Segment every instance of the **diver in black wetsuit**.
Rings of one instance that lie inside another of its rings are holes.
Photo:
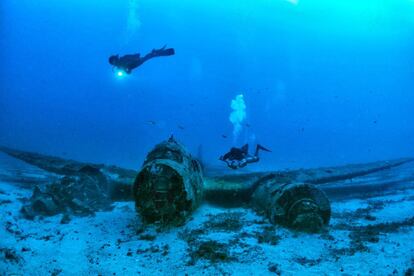
[[[109,61],[110,64],[119,69],[125,71],[129,75],[132,71],[132,70],[143,64],[146,61],[150,59],[155,57],[166,56],[170,56],[175,54],[175,50],[172,48],[167,48],[165,46],[159,49],[154,49],[149,53],[143,57],[139,54],[125,55],[121,57],[118,55],[114,55],[110,56]]]
[[[258,144],[256,148],[255,154],[253,156],[248,153],[248,144],[245,144],[242,148],[238,148],[232,147],[229,152],[219,158],[221,160],[225,162],[229,168],[234,169],[238,169],[244,167],[248,164],[250,163],[254,163],[259,161],[259,150],[263,150],[268,152],[272,152],[270,150]]]

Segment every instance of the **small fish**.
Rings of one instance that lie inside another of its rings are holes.
[[[248,123],[245,123],[246,128],[247,127],[248,127],[252,126]]]
[[[377,120],[374,120],[373,123],[376,124],[377,124]]]
[[[222,138],[226,139],[228,136],[223,134],[222,137]]]
[[[146,121],[146,123],[150,125],[155,125],[156,123],[156,121],[150,120]]]
[[[182,130],[186,129],[181,125],[178,125],[178,128]]]

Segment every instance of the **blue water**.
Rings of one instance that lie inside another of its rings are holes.
[[[280,168],[309,167],[413,156],[414,114],[414,0],[256,0],[234,1],[204,0],[147,0],[127,1],[83,0],[61,1],[3,0],[0,5],[1,86],[0,95],[0,144],[12,147],[93,162],[111,163],[138,169],[148,150],[172,133],[195,154],[201,144],[205,161],[213,165],[223,165],[216,159],[232,146],[260,143],[271,149],[272,153],[263,153],[261,162],[252,168]],[[176,50],[175,56],[150,60],[125,78],[117,78],[107,61],[111,54],[145,53],[166,44]],[[233,124],[229,121],[231,100],[243,93],[246,106],[246,117],[238,137],[233,137]]]

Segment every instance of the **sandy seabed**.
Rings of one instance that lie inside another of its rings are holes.
[[[414,189],[398,190],[374,197],[358,196],[346,199],[331,200],[332,216],[329,227],[323,233],[309,234],[292,231],[282,227],[269,224],[267,219],[246,208],[225,209],[205,204],[195,211],[188,222],[182,226],[161,231],[154,226],[144,227],[135,211],[133,202],[116,202],[112,211],[98,212],[93,216],[64,218],[60,215],[29,220],[21,217],[20,210],[25,199],[31,196],[32,190],[17,182],[1,181],[0,189],[0,274],[5,275],[210,275],[411,275],[414,264]],[[42,175],[40,169],[33,172],[30,166],[18,168],[21,173]],[[3,175],[7,175],[8,166],[2,167]]]

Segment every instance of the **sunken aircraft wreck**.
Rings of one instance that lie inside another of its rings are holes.
[[[336,167],[285,171],[274,171],[237,174],[231,174],[203,172],[201,164],[181,144],[172,137],[157,145],[148,154],[141,169],[137,171],[101,164],[86,163],[2,147],[0,150],[9,155],[49,172],[48,179],[37,182],[29,176],[23,182],[33,186],[33,194],[21,210],[24,216],[29,219],[39,216],[49,216],[61,213],[68,217],[74,215],[90,215],[97,211],[110,209],[114,201],[135,201],[136,209],[145,223],[154,223],[169,227],[184,224],[193,211],[204,201],[209,203],[226,207],[248,206],[267,217],[271,223],[282,225],[295,230],[310,232],[317,232],[329,225],[331,211],[329,198],[350,193],[349,185],[337,185],[336,181],[341,181],[390,169],[412,161],[410,158]],[[352,192],[365,192],[371,189],[393,189],[392,183],[385,183],[381,186],[363,186],[353,187]]]

